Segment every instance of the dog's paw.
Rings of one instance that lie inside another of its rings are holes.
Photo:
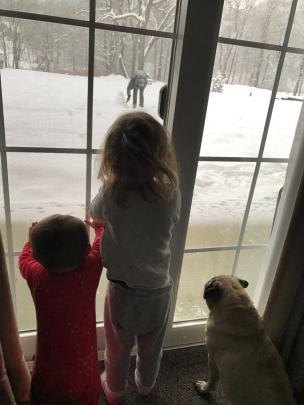
[[[208,394],[210,392],[210,388],[208,383],[206,381],[200,380],[198,382],[197,380],[194,384],[196,391],[200,394]]]

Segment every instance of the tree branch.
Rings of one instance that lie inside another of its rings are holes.
[[[170,15],[175,8],[175,5],[171,7],[157,28],[157,30],[162,30],[168,19]],[[158,38],[159,37],[151,37],[145,48],[144,56],[146,57],[152,48],[153,44],[155,43]]]
[[[136,13],[130,12],[118,15],[115,14],[113,10],[112,8],[109,12],[100,17],[98,20],[101,21],[109,18],[110,22],[111,21],[123,20],[130,17],[135,19],[137,21],[142,23],[143,21],[144,23],[144,18]]]

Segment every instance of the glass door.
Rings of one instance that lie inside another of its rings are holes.
[[[35,349],[35,316],[31,298],[25,282],[18,274],[17,259],[26,238],[30,223],[53,213],[69,213],[84,218],[88,204],[100,185],[96,180],[98,153],[108,127],[119,114],[133,109],[132,100],[126,101],[126,90],[130,79],[137,70],[143,70],[150,75],[144,94],[144,109],[159,119],[157,112],[159,91],[164,84],[168,84],[167,108],[164,123],[172,134],[179,164],[182,199],[182,214],[173,236],[171,272],[174,282],[174,294],[166,346],[175,346],[204,342],[203,327],[207,314],[202,298],[203,285],[209,277],[221,273],[235,274],[248,279],[252,296],[271,230],[278,194],[283,184],[290,149],[303,97],[303,78],[304,36],[302,27],[303,1],[207,0],[203,2],[184,0],[138,0],[132,1],[110,0],[65,0],[54,2],[0,0],[0,60],[3,106],[1,140],[1,232],[4,238],[11,284],[23,347],[27,359],[31,359]],[[98,292],[97,305],[99,349],[103,350],[103,300],[106,282],[104,273]]]
[[[133,1],[109,0],[64,0],[55,2],[43,1],[0,0],[0,61],[3,108],[1,112],[1,173],[3,187],[0,187],[1,209],[0,227],[4,239],[11,286],[23,348],[27,359],[31,359],[35,349],[36,321],[32,299],[25,281],[20,277],[18,269],[18,256],[27,239],[29,224],[53,213],[71,214],[85,219],[87,206],[98,189],[97,174],[98,152],[103,143],[105,132],[119,114],[133,110],[132,99],[127,103],[127,88],[129,81],[138,70],[142,70],[148,75],[148,83],[144,92],[144,106],[135,106],[146,111],[162,121],[157,113],[159,89],[169,81],[172,51],[177,37],[176,31],[179,1],[139,0]],[[103,349],[102,335],[103,301],[106,283],[105,274],[103,274],[97,297],[97,313],[99,340],[99,348]]]
[[[203,284],[216,274],[233,274],[249,281],[248,293],[253,300],[265,251],[270,237],[279,195],[283,186],[290,151],[303,100],[304,88],[303,84],[304,32],[300,20],[304,10],[304,2],[288,0],[273,1],[239,0],[228,1],[224,2],[210,85],[208,92],[208,106],[205,112],[203,103],[197,110],[192,106],[193,113],[199,114],[199,108],[203,116],[201,133],[196,135],[196,152],[184,152],[185,168],[184,182],[194,184],[192,199],[183,214],[189,218],[182,261],[182,267],[173,318],[173,327],[187,331],[187,339],[193,343],[200,340],[198,332],[204,324],[209,311],[202,299]],[[195,60],[201,70],[206,60],[203,48],[197,48]],[[193,66],[192,79],[199,81],[200,72]],[[185,167],[192,164],[191,174]],[[185,133],[185,137],[190,141],[191,134]],[[187,184],[181,184],[187,190]],[[195,164],[190,162],[195,158]]]

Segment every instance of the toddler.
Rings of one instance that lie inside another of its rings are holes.
[[[25,245],[19,259],[20,272],[27,282],[31,292],[35,306],[37,321],[37,342],[31,390],[32,404],[51,405],[85,405],[97,405],[100,392],[99,370],[97,353],[96,330],[95,299],[102,268],[99,245],[104,226],[89,223],[95,230],[95,239],[91,248],[85,224],[79,219],[69,215],[52,215],[31,227],[29,234],[29,241]]]

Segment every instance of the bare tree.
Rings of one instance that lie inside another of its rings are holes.
[[[265,43],[268,41],[268,35],[271,24],[272,17],[274,13],[278,8],[279,4],[278,0],[268,0],[266,4],[266,8],[264,16],[263,24],[261,29],[262,37],[262,42]],[[252,81],[252,86],[254,87],[258,87],[260,83],[260,79],[262,75],[262,67],[263,63],[265,60],[265,53],[264,49],[260,49],[258,52],[257,63],[255,67],[255,72]]]
[[[118,23],[142,29],[151,28],[158,30],[167,30],[173,23],[173,17],[176,4],[175,0],[165,1],[167,0],[130,0],[126,1],[116,0],[102,0],[96,10],[97,16],[97,21],[113,23]],[[131,41],[132,51],[132,57],[130,71],[130,75],[134,74],[135,70],[143,69],[146,60],[158,37],[153,37],[146,41],[147,36],[141,35],[134,35]],[[120,61],[123,61],[122,54],[120,51]]]
[[[1,38],[3,49],[3,63],[5,68],[7,68],[9,66],[8,59],[8,54],[7,50],[6,39],[8,32],[9,29],[6,21],[1,18],[0,17],[0,22]]]
[[[299,68],[298,75],[294,89],[293,94],[295,96],[300,96],[302,92],[303,81],[304,77],[304,56],[302,56],[302,57],[299,64]]]
[[[226,21],[224,30],[224,34],[232,38],[242,38],[246,24],[248,14],[255,6],[257,0],[227,0],[226,7],[226,14],[224,17]],[[229,46],[220,49],[221,56],[220,57],[221,74],[228,78],[228,82],[231,82],[232,77],[235,77],[235,70],[237,63],[237,46]]]

